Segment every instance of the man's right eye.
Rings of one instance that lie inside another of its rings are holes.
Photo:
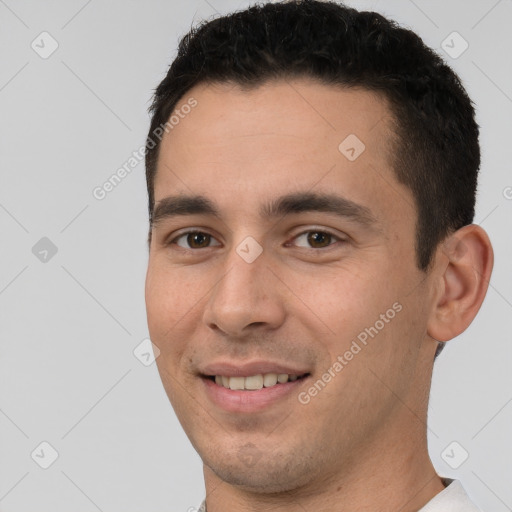
[[[210,247],[210,242],[216,239],[209,234],[198,230],[194,230],[181,233],[181,234],[170,241],[168,245],[174,244],[186,250],[201,249]],[[215,245],[221,245],[219,242]]]

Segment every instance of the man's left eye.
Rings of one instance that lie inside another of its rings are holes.
[[[315,249],[328,247],[333,244],[333,238],[335,242],[336,241],[343,241],[342,239],[328,232],[317,230],[311,230],[298,235],[294,239],[295,241],[300,240],[309,245],[299,245],[300,247],[311,248]]]

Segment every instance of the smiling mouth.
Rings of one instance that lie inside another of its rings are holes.
[[[300,375],[288,374],[267,373],[265,374],[259,374],[245,377],[241,376],[223,376],[217,375],[205,376],[203,377],[214,382],[219,386],[227,389],[241,391],[257,391],[265,388],[269,388],[290,382],[294,382],[302,379],[310,375],[308,372]]]

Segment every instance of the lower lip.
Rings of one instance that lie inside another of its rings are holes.
[[[298,396],[298,389],[308,377],[304,377],[293,382],[289,382],[258,390],[232,390],[218,385],[210,379],[206,378],[202,378],[206,389],[206,393],[212,402],[224,410],[230,412],[256,412],[261,411],[280,401],[292,395]]]

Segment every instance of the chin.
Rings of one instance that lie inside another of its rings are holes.
[[[291,453],[284,453],[273,450],[269,453],[260,453],[253,444],[249,442],[234,451],[232,447],[223,453],[218,449],[205,455],[200,454],[204,464],[222,481],[248,492],[270,494],[274,493],[291,492],[310,483],[314,477],[316,471],[305,462],[314,459],[303,452],[303,458],[296,455],[304,450],[290,448]]]

